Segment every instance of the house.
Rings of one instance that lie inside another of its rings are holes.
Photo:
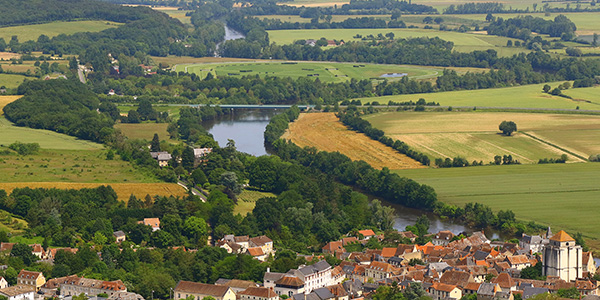
[[[46,252],[42,246],[43,245],[38,244],[34,244],[29,246],[33,247],[32,248],[32,253],[40,259],[45,259],[46,257]]]
[[[428,290],[429,294],[431,295],[434,300],[448,299],[452,299],[459,300],[462,296],[462,292],[457,286],[436,282],[434,282]]]
[[[120,243],[126,240],[126,236],[124,232],[122,231],[116,231],[112,233],[115,238],[115,242],[117,243]]]
[[[18,285],[22,285],[30,287],[32,287],[36,292],[40,290],[41,286],[45,284],[46,280],[42,272],[38,272],[28,271],[24,270],[21,270],[17,277],[17,283]]]
[[[373,230],[369,229],[367,230],[361,230],[357,232],[365,238],[363,239],[370,239],[372,237],[376,236]]]
[[[144,298],[140,295],[135,293],[129,292],[116,292],[107,298],[107,300],[144,300]]]
[[[448,270],[442,274],[439,282],[450,285],[454,285],[458,286],[462,288],[466,287],[470,283],[475,282],[473,276],[468,272],[461,271],[457,270]]]
[[[252,247],[247,249],[247,253],[257,260],[264,262],[267,258],[268,254],[264,253],[261,247]]]
[[[593,257],[592,252],[583,252],[582,255],[582,260],[583,272],[588,272],[588,274],[595,274],[597,269],[596,266],[595,261]]]
[[[530,287],[525,287],[523,290],[522,300],[523,299],[529,299],[541,294],[549,293],[549,292],[548,288]]]
[[[7,243],[4,242],[0,243],[0,252],[10,253],[11,252],[13,247],[15,243]]]
[[[346,252],[346,251],[343,246],[343,242],[341,241],[333,241],[328,243],[323,247],[322,248],[322,252],[325,254],[330,254],[334,255],[337,253],[342,253]]]
[[[541,253],[543,249],[543,247],[550,241],[546,238],[541,237],[543,236],[530,236],[526,234],[523,234],[521,239],[519,242],[519,247],[529,253]]]
[[[250,287],[245,290],[237,294],[238,295],[240,300],[278,300],[279,296],[273,291],[273,289],[262,287]]]
[[[511,276],[507,273],[500,273],[498,276],[492,279],[492,283],[498,284],[502,290],[506,290],[508,291],[512,290],[516,290],[516,285],[514,281]]]
[[[445,230],[446,231],[441,231],[436,234],[432,236],[432,243],[435,245],[440,245],[445,246],[449,244],[450,242],[455,236],[451,231]]]
[[[482,283],[477,291],[477,300],[491,300],[495,299],[497,293],[503,290],[501,288],[498,284],[494,283]]]
[[[237,294],[251,287],[258,287],[258,284],[255,283],[251,281],[242,280],[234,279],[227,279],[219,278],[215,283],[215,285],[221,285],[229,287]]]
[[[51,298],[55,297],[59,295],[58,290],[64,283],[70,280],[73,280],[78,275],[72,275],[70,276],[62,277],[58,278],[54,278],[50,279],[40,288],[40,292],[42,292],[46,298]]]
[[[512,268],[519,270],[521,270],[532,265],[528,257],[524,255],[515,255],[513,256],[507,256],[505,260],[510,266]]]
[[[282,296],[287,295],[285,296],[291,297],[296,294],[304,294],[305,288],[304,282],[297,277],[292,275],[285,275],[275,281],[275,285],[274,290],[277,295]]]
[[[121,280],[111,281],[105,281],[80,277],[74,275],[65,277],[59,284],[60,295],[64,297],[69,296],[75,296],[83,293],[89,296],[94,296],[105,293],[110,296],[118,292],[127,292],[127,288]]]
[[[179,281],[177,285],[174,290],[174,300],[184,299],[191,296],[196,299],[201,299],[201,300],[205,297],[212,297],[218,300],[236,300],[236,296],[232,289],[226,286],[219,285],[215,285],[185,281]]]
[[[387,263],[374,261],[370,265],[365,268],[365,275],[367,278],[371,278],[375,280],[376,281],[387,278],[391,277],[393,269],[392,265]]]
[[[271,239],[264,235],[256,237],[254,237],[249,239],[249,247],[259,247],[266,256],[267,256],[272,253],[273,253],[273,242]]]
[[[301,268],[290,270],[288,273],[296,276],[305,283],[305,293],[310,293],[315,289],[328,286],[332,284],[332,268],[324,259],[312,265],[300,267]]]
[[[79,251],[78,250],[77,248],[72,248],[69,247],[65,248],[52,248],[48,249],[47,254],[47,259],[49,259],[51,260],[55,258],[57,253],[60,251],[66,251],[75,254]]]
[[[194,165],[196,166],[203,162],[204,161],[204,157],[211,153],[213,149],[211,148],[195,148],[193,149],[194,153]]]
[[[150,152],[151,155],[154,160],[155,158],[158,162],[160,167],[164,167],[168,166],[168,162],[172,159],[171,153],[170,155],[168,152]]]
[[[153,232],[159,230],[160,230],[160,222],[159,218],[144,218],[144,220],[142,221],[138,221],[138,224],[142,224],[146,226],[151,226]]]
[[[305,39],[305,44],[311,46],[315,46],[317,41],[314,39],[307,39],[306,41]]]
[[[8,287],[8,283],[4,277],[0,277],[0,289],[4,289],[4,288]]]
[[[463,288],[463,292],[465,295],[474,294],[478,293],[478,291],[482,283],[469,283],[468,285]]]
[[[35,290],[34,288],[30,286],[21,285],[17,285],[15,286],[8,287],[1,289],[0,290],[0,295],[5,297],[9,300],[34,300],[34,296]]]

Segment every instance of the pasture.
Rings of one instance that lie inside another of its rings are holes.
[[[105,21],[75,21],[71,22],[55,22],[43,24],[28,25],[7,27],[0,28],[0,38],[4,38],[6,42],[10,41],[11,37],[15,35],[18,36],[19,42],[23,42],[31,40],[37,40],[39,36],[43,34],[51,38],[60,34],[73,34],[79,32],[98,32],[106,29],[119,27],[120,23]]]
[[[27,77],[22,75],[12,74],[0,74],[0,87],[4,86],[9,89],[16,89]]]
[[[430,79],[436,77],[443,72],[443,68],[437,67],[405,65],[368,64],[360,63],[316,62],[296,62],[274,61],[267,61],[263,62],[250,62],[207,64],[182,64],[175,67],[176,72],[182,71],[190,73],[195,73],[202,77],[206,77],[209,72],[217,76],[246,76],[250,75],[288,77],[296,78],[305,77],[319,78],[322,82],[343,82],[353,78],[360,80],[365,79],[369,79],[382,78],[379,76],[389,73],[406,73],[410,78],[417,79]],[[472,68],[453,68],[459,73],[463,74],[467,72],[481,72],[486,69]],[[388,78],[388,80],[394,80],[394,78]]]
[[[103,149],[102,145],[93,142],[82,140],[66,135],[47,130],[35,129],[15,126],[9,121],[3,117],[0,117],[0,145],[4,145],[6,146],[17,141],[24,143],[39,143],[41,148],[59,150],[96,150]]]
[[[453,158],[459,156],[471,161],[475,160],[487,163],[492,161],[495,155],[510,155],[524,164],[532,164],[543,158],[557,158],[564,154],[568,155],[568,162],[584,162],[590,155],[600,153],[600,116],[592,115],[553,114],[499,112],[435,112],[429,113],[407,112],[392,112],[364,116],[366,120],[370,121],[374,127],[381,129],[389,136],[405,142],[413,148],[435,158]],[[498,125],[505,120],[511,120],[516,123],[519,131],[509,137],[499,134]]]
[[[597,182],[600,175],[600,163],[574,163],[568,164],[490,166],[460,168],[399,170],[393,172],[431,186],[435,189],[439,200],[446,203],[462,206],[466,203],[477,202],[490,206],[494,211],[511,209],[516,215],[517,220],[534,221],[544,225],[551,225],[553,230],[563,229],[569,232],[581,232],[587,237],[595,239],[600,238],[600,224],[594,221],[600,208],[600,203],[597,199],[600,192]]]
[[[182,187],[174,183],[82,183],[60,182],[0,182],[0,189],[4,189],[9,194],[14,188],[23,188],[27,187],[32,188],[41,188],[50,189],[54,188],[59,189],[72,189],[95,188],[104,185],[111,186],[115,191],[118,197],[118,200],[126,202],[132,194],[139,198],[143,199],[147,195],[156,196],[154,195],[165,196],[170,196],[183,197],[187,196],[187,191]]]
[[[115,125],[115,129],[120,129],[125,136],[131,139],[144,139],[150,141],[153,137],[156,132],[161,140],[168,140],[169,136],[167,131],[168,123],[146,123],[134,124],[120,123]]]
[[[0,182],[67,182],[90,183],[109,183],[130,182],[139,183],[156,182],[155,178],[136,169],[130,164],[121,160],[117,154],[113,160],[106,160],[106,151],[102,150],[52,150],[42,149],[36,154],[22,156],[12,152],[0,153]],[[0,148],[1,151],[8,148]]]
[[[323,151],[333,152],[337,151],[347,156],[354,161],[363,160],[375,168],[380,169],[387,167],[391,169],[422,168],[424,167],[418,162],[404,155],[399,153],[395,150],[369,138],[364,135],[351,130],[342,124],[333,113],[306,113],[301,115],[295,122],[291,123],[288,130],[281,138],[290,140],[297,145],[301,147],[307,146],[316,148]]]
[[[400,102],[412,100],[415,101],[421,98],[439,103],[443,106],[450,106],[508,108],[560,109],[565,109],[574,110],[578,107],[582,110],[600,110],[600,105],[592,102],[585,102],[586,98],[578,99],[569,99],[548,94],[542,92],[543,84],[528,85],[502,88],[472,90],[468,90],[421,94],[403,95],[386,96],[371,98],[361,98],[363,103],[375,101],[386,104],[391,100],[396,102]],[[576,96],[578,89],[564,90],[564,94]],[[557,87],[561,82],[547,83],[553,88]],[[592,96],[582,94],[581,97],[588,97],[591,99],[598,99]]]
[[[322,29],[300,30],[267,30],[270,40],[278,44],[290,44],[297,40],[316,39],[324,38],[348,41],[360,41],[361,39],[354,38],[357,34],[366,37],[369,35],[377,36],[379,34],[394,33],[396,38],[427,37],[431,38],[438,37],[444,40],[453,42],[455,46],[453,50],[461,52],[470,52],[476,50],[482,50],[493,49],[497,51],[500,56],[509,56],[521,52],[528,52],[525,48],[506,47],[507,42],[510,38],[471,33],[464,33],[449,31],[441,31],[430,29],[410,29],[384,28],[380,29]]]

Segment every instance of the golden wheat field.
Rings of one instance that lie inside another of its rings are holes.
[[[6,191],[7,193],[11,193],[14,188],[23,188],[27,187],[32,188],[44,188],[49,189],[53,188],[60,189],[72,189],[95,188],[104,185],[108,185],[112,187],[117,194],[119,200],[127,202],[131,194],[132,194],[139,198],[143,198],[148,194],[152,196],[156,195],[163,196],[176,196],[183,197],[187,195],[186,189],[174,183],[112,183],[108,184],[94,183],[77,183],[55,182],[16,182],[12,183],[0,183],[0,188]]]
[[[404,155],[399,153],[393,149],[373,140],[362,134],[350,130],[340,122],[336,116],[332,113],[312,113],[308,114],[301,114],[299,118],[295,122],[291,123],[289,128],[283,136],[284,139],[289,139],[300,147],[310,146],[325,151],[333,152],[337,151],[356,161],[362,160],[368,163],[375,168],[380,169],[387,167],[390,169],[405,169],[420,168],[424,167],[418,162]]]
[[[3,108],[8,104],[16,100],[22,96],[0,96],[0,115],[3,115]]]

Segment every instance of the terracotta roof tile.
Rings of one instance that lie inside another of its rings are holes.
[[[448,292],[448,293],[453,291],[458,286],[453,285],[436,282],[435,281],[431,287],[432,288],[436,290],[441,291]]]
[[[549,239],[553,241],[564,242],[571,241],[575,241],[572,237],[565,232],[566,231],[561,230],[556,234]]]
[[[199,283],[187,281],[179,281],[174,291],[198,294],[210,295],[214,297],[223,297],[227,292],[230,288],[226,286],[215,285],[209,284]]]
[[[269,298],[278,297],[278,296],[272,289],[263,287],[250,287],[245,290],[237,294],[239,295],[243,295],[254,296],[264,298]]]

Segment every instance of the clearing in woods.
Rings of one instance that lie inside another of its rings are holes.
[[[258,199],[268,197],[277,197],[277,195],[268,192],[264,192],[253,190],[244,189],[240,195],[238,196],[238,200],[233,212],[234,215],[240,213],[243,217],[253,210],[255,206]]]
[[[137,198],[142,199],[147,195],[153,196],[157,195],[162,196],[168,196],[183,197],[187,196],[187,191],[182,187],[175,183],[82,183],[60,182],[0,182],[0,189],[2,189],[9,193],[16,188],[23,188],[28,187],[33,189],[38,188],[53,189],[51,188],[62,189],[72,189],[95,188],[104,185],[111,186],[115,191],[119,200],[127,202],[131,194],[135,195]]]
[[[582,162],[591,155],[600,153],[600,116],[593,115],[553,114],[498,112],[433,112],[429,113],[409,112],[386,112],[363,117],[371,122],[373,126],[382,130],[390,137],[406,142],[409,146],[434,158],[453,158],[459,156],[465,158],[470,162],[475,160],[487,163],[493,160],[494,155],[511,155],[522,163],[535,163],[542,158],[557,158],[564,154],[568,155],[569,162]],[[498,125],[505,120],[511,120],[515,122],[519,131],[509,137],[499,134]]]
[[[79,32],[97,32],[111,28],[116,28],[122,24],[109,21],[74,21],[72,22],[55,22],[43,24],[26,25],[20,26],[15,26],[0,28],[0,38],[4,38],[6,42],[10,41],[12,36],[16,35],[20,43],[32,40],[36,40],[43,34],[51,38],[60,34],[65,34],[69,35]]]
[[[288,129],[282,138],[290,140],[300,147],[308,146],[317,148],[319,150],[331,152],[337,151],[347,156],[354,161],[363,160],[375,168],[380,169],[387,167],[391,169],[424,168],[420,163],[377,141],[375,141],[363,134],[350,130],[340,122],[334,113],[302,113],[296,122],[291,123]]]
[[[439,200],[445,203],[462,206],[466,203],[475,202],[490,206],[494,211],[505,210],[512,210],[518,220],[533,221],[571,232],[581,232],[584,236],[596,239],[600,238],[600,223],[591,221],[596,218],[600,208],[598,179],[600,175],[600,163],[575,163],[568,164],[483,166],[459,168],[445,168],[439,169],[433,168],[409,170],[398,170],[394,172],[400,175],[413,179],[422,184],[430,185],[435,189]]]
[[[167,131],[168,123],[142,123],[136,124],[120,123],[115,125],[115,129],[120,129],[124,135],[131,139],[144,139],[150,141],[153,137],[156,132],[161,140],[166,140],[170,138]]]

